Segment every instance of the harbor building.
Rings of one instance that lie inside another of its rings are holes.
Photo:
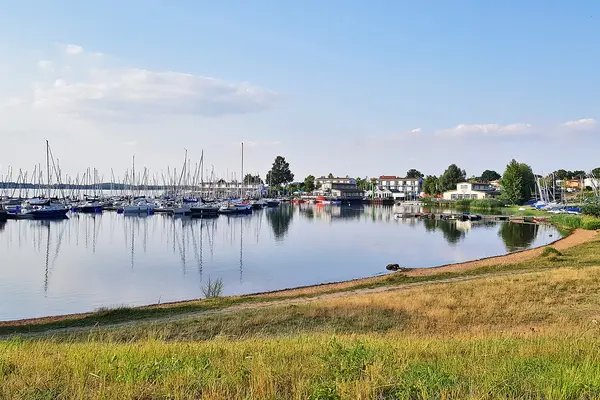
[[[412,200],[421,197],[423,180],[419,178],[402,178],[395,176],[385,176],[385,175],[378,178],[375,184],[376,187],[374,193],[374,198],[392,198],[399,201],[406,200]]]
[[[328,196],[337,200],[348,201],[361,201],[363,197],[363,192],[357,188],[356,179],[348,177],[343,178],[341,177],[323,177],[325,176],[316,179],[316,185],[317,189],[313,192],[314,195],[319,196]]]
[[[443,193],[443,200],[483,199],[496,197],[501,193],[488,183],[476,182],[462,182],[457,184],[456,190],[447,191]]]

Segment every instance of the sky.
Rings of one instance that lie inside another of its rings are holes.
[[[193,166],[204,152],[204,168],[222,176],[241,173],[241,145],[244,141],[244,171],[265,176],[277,154],[286,158],[298,182],[308,174],[348,176],[404,175],[411,167],[438,176],[452,162],[476,177],[487,168],[501,172],[512,158],[530,164],[536,173],[548,173],[559,168],[588,170],[600,166],[600,2],[516,1],[355,1],[347,0],[161,1],[157,0],[21,1],[0,0],[0,179],[10,169],[31,171],[39,163],[44,164],[46,138],[64,174],[74,176],[95,167],[106,182],[112,174],[122,178],[135,156],[136,170],[146,168],[157,176],[182,167],[186,148]]]

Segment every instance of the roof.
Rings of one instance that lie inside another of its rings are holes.
[[[379,180],[394,180],[407,181],[411,181],[418,180],[421,178],[402,178],[394,176],[381,176],[380,175]]]
[[[347,180],[351,180],[355,178],[347,177],[333,177],[331,178],[322,176],[322,177],[316,179],[319,180],[324,180],[333,179],[340,180],[340,179]]]

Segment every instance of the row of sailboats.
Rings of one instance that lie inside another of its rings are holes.
[[[278,200],[262,198],[262,188],[252,201],[247,198],[248,192],[244,193],[243,184],[238,186],[236,198],[231,199],[231,194],[224,199],[215,197],[216,181],[213,168],[208,186],[208,196],[212,185],[212,198],[205,199],[207,185],[204,181],[204,152],[191,180],[191,170],[186,149],[183,167],[179,175],[175,169],[169,184],[163,175],[163,193],[159,196],[149,196],[149,190],[156,191],[158,185],[148,185],[148,172],[146,168],[140,181],[136,179],[134,155],[131,174],[126,173],[124,183],[117,185],[122,189],[119,197],[113,189],[114,173],[111,168],[111,195],[107,198],[102,195],[106,184],[99,184],[102,180],[97,171],[88,169],[80,180],[78,174],[75,184],[62,182],[60,168],[54,158],[48,141],[46,141],[46,178],[44,183],[41,176],[42,168],[34,168],[34,175],[37,182],[36,197],[23,200],[19,188],[19,198],[13,197],[17,188],[13,188],[12,193],[0,204],[11,215],[16,218],[36,218],[40,219],[65,218],[68,212],[95,213],[105,210],[114,210],[120,213],[146,215],[164,211],[176,215],[188,215],[200,217],[215,216],[219,214],[247,214],[264,207],[273,207],[279,204]],[[85,194],[83,199],[75,195],[76,187],[92,188],[93,194]],[[17,181],[26,182],[27,174],[20,173]],[[241,171],[243,177],[243,146],[242,142],[242,167]],[[200,192],[195,191],[196,184],[201,188]],[[60,191],[60,196],[56,196],[56,191]],[[54,187],[55,197],[51,196]],[[146,187],[146,194],[141,193]]]

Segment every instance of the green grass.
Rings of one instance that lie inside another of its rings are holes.
[[[572,229],[577,229],[579,228],[589,230],[596,230],[600,229],[600,218],[595,217],[586,215],[577,215],[559,214],[557,215],[551,215],[550,221],[555,225],[563,228]]]

